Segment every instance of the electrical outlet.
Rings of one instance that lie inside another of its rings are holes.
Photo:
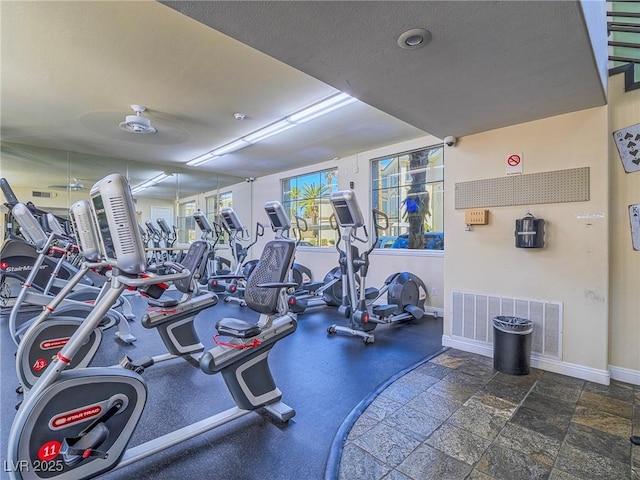
[[[473,209],[465,211],[465,225],[484,225],[488,224],[488,217],[489,211],[486,209]]]
[[[437,296],[437,290],[436,288],[432,288],[431,291],[431,295],[433,296]]]

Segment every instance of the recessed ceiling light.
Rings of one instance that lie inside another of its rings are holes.
[[[246,117],[246,115],[242,113],[238,112],[236,113],[233,114],[233,115],[236,120],[241,121],[245,119]]]
[[[404,49],[415,49],[420,48],[424,46],[430,42],[431,38],[431,34],[428,30],[421,28],[415,28],[406,31],[400,35],[397,42],[400,47]]]

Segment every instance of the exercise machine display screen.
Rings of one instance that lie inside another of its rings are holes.
[[[270,201],[265,204],[265,210],[268,216],[273,229],[278,230],[288,230],[290,227],[290,222],[284,208],[280,202],[276,201]]]
[[[221,211],[221,216],[223,220],[229,229],[229,230],[234,231],[241,232],[245,229],[237,214],[231,207],[224,207]]]
[[[106,259],[117,261],[117,258],[114,246],[113,238],[112,238],[102,198],[100,195],[92,198],[95,213],[98,224],[99,233],[105,250]]]
[[[157,223],[160,227],[162,231],[166,234],[171,234],[172,232],[171,228],[168,225],[166,221],[162,218],[158,218],[157,221]]]
[[[202,232],[209,233],[213,231],[213,227],[208,219],[204,213],[200,211],[196,211],[193,215],[193,217],[199,228]]]
[[[353,227],[358,228],[363,226],[364,224],[363,216],[356,199],[355,194],[352,190],[345,190],[332,193],[330,199],[334,211],[339,224],[343,227]]]
[[[145,221],[145,224],[150,231],[154,234],[157,235],[161,235],[161,233],[159,229],[154,225],[152,221],[148,219],[148,220]]]

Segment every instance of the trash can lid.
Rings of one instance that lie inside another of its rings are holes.
[[[505,332],[510,333],[526,334],[532,332],[533,322],[530,320],[513,316],[497,316],[493,318],[493,326],[498,329]]]

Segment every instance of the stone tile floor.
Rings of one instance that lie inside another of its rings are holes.
[[[343,448],[339,474],[339,480],[429,480],[467,479],[482,480],[551,479],[555,480],[640,479],[640,446],[633,446],[629,440],[630,434],[640,434],[640,387],[614,381],[608,386],[535,369],[525,376],[506,375],[493,370],[493,359],[452,349],[417,367],[391,384],[369,405],[350,430]]]

